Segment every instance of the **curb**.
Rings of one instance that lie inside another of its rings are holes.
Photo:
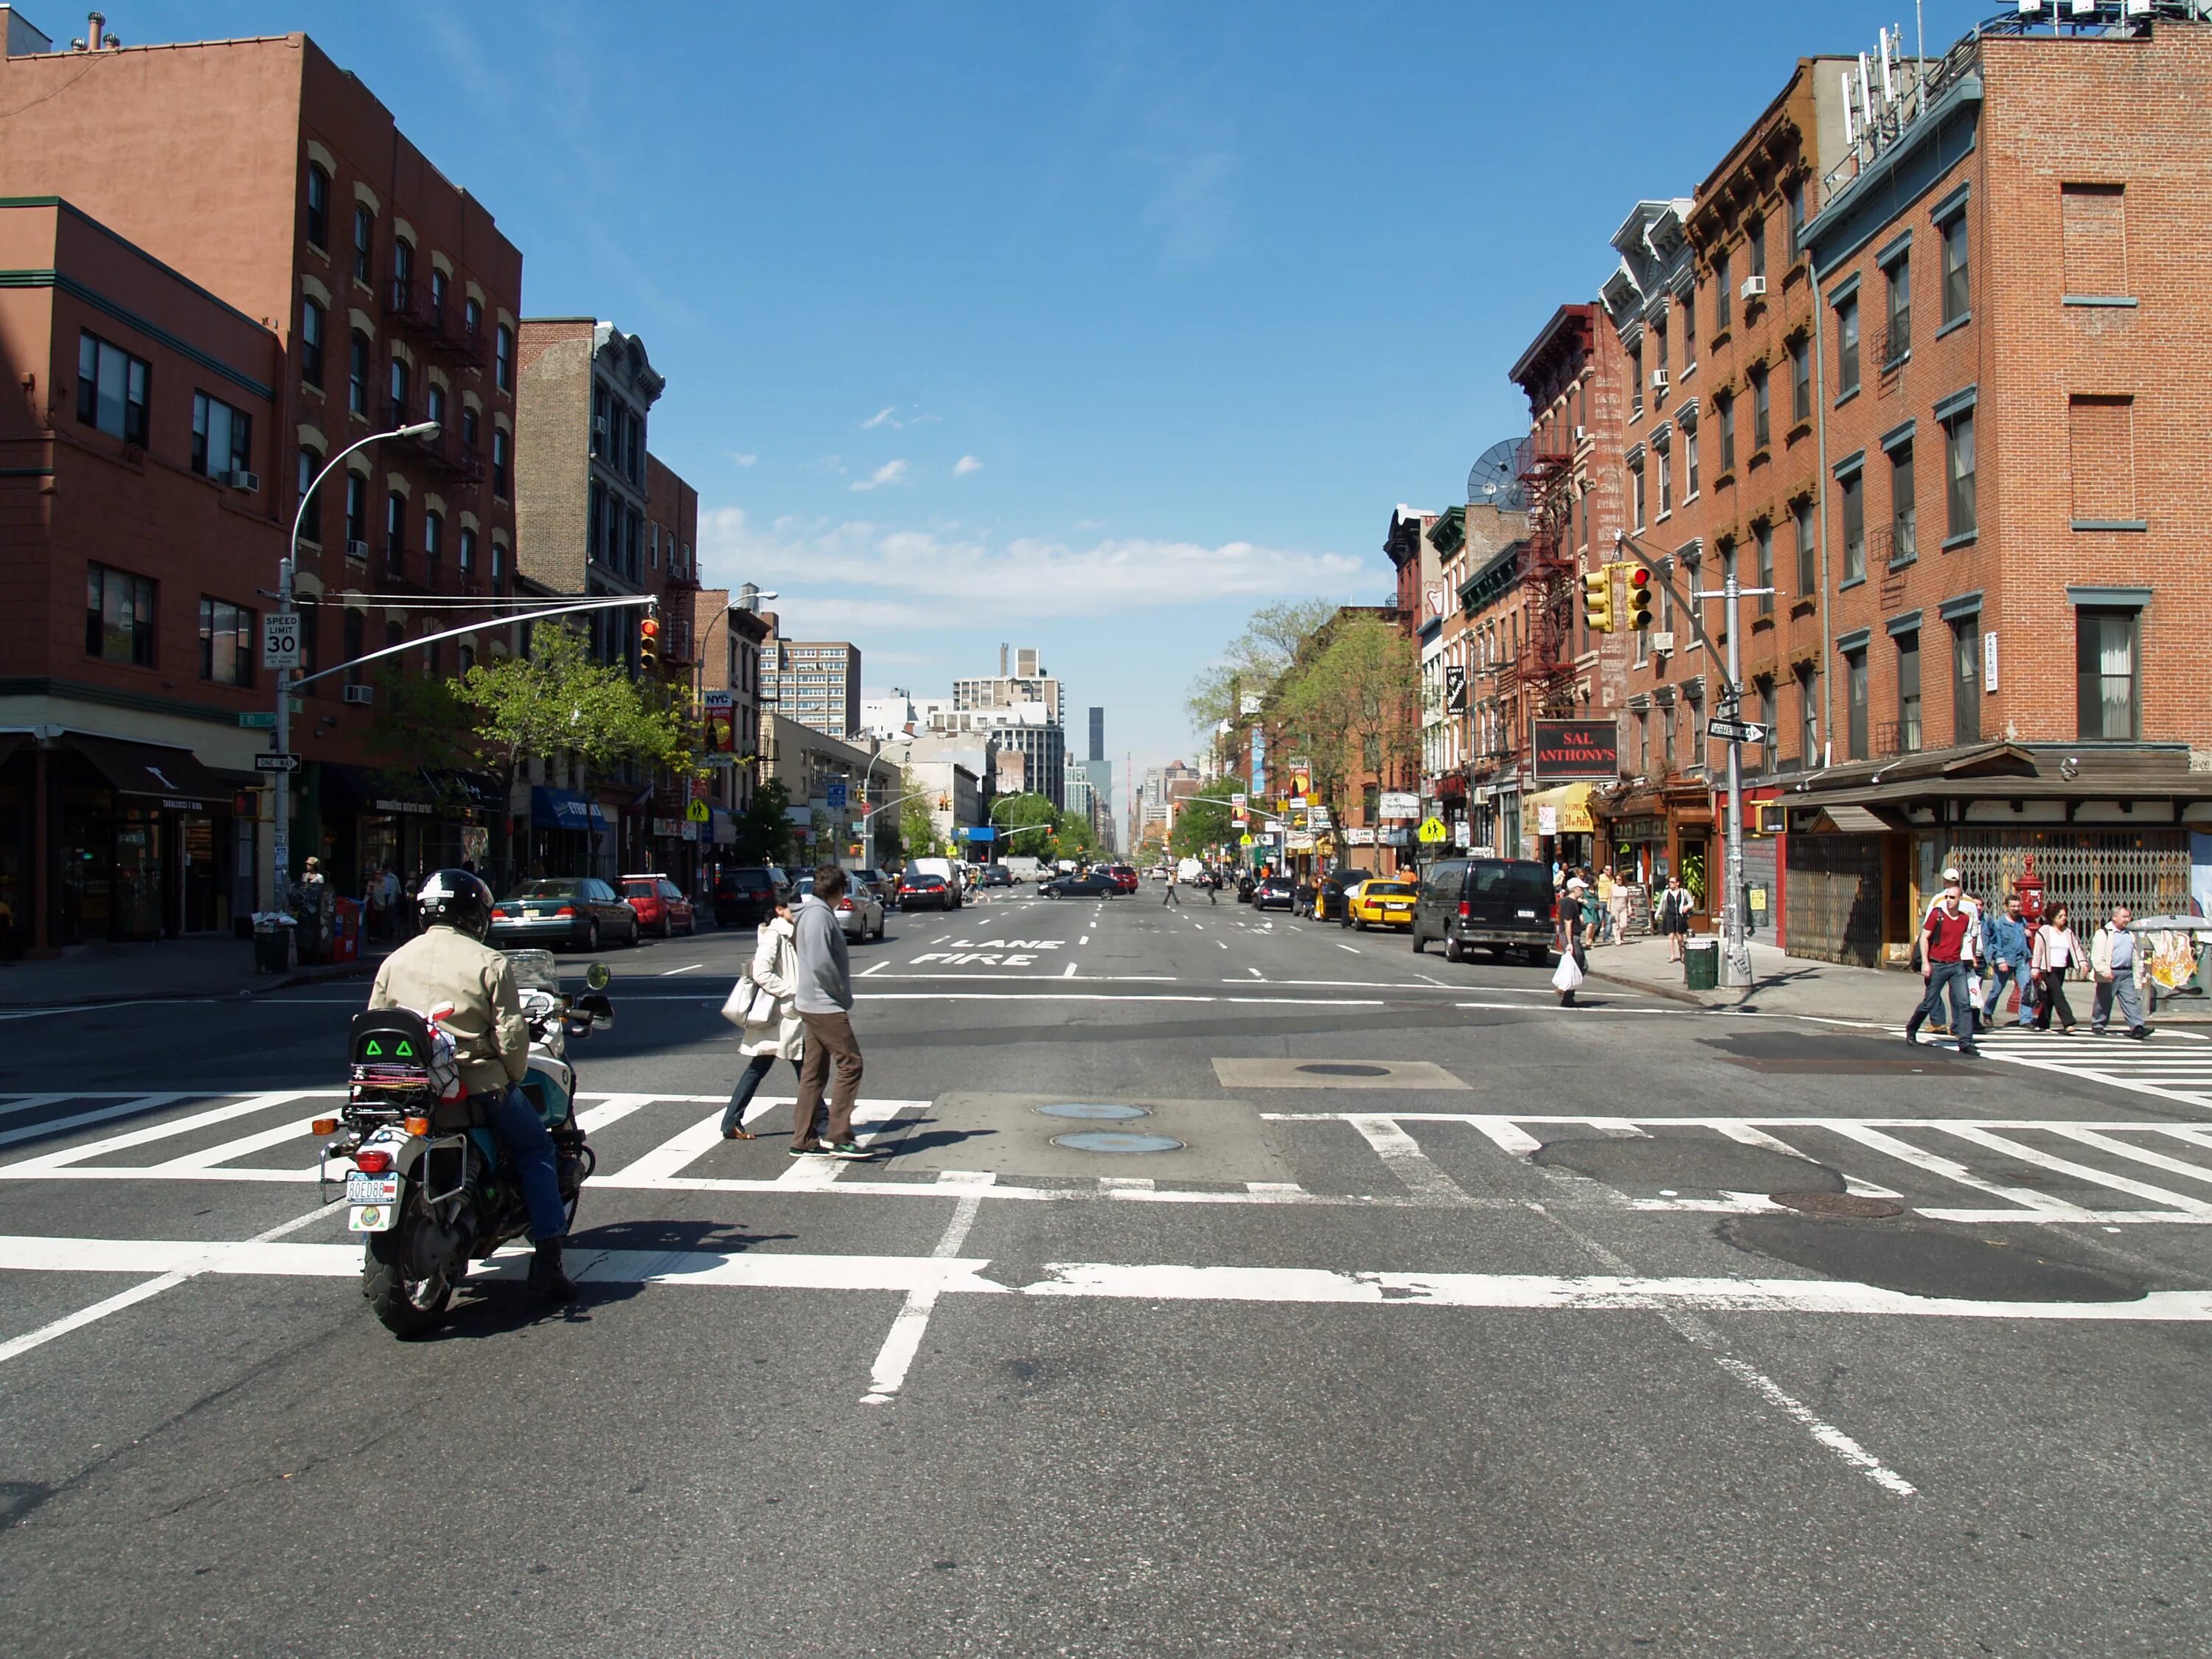
[[[230,994],[228,987],[188,990],[152,990],[90,994],[40,1001],[0,1002],[0,1013],[80,1009],[127,1004],[218,1000]],[[313,968],[262,984],[249,984],[235,987],[236,996],[250,999],[271,993],[325,982],[337,981],[372,975],[380,964],[382,957],[355,963]]]

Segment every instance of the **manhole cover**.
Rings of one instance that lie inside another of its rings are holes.
[[[1100,1153],[1125,1154],[1168,1152],[1184,1149],[1184,1143],[1169,1135],[1108,1130],[1090,1130],[1052,1137],[1052,1144],[1066,1149]]]
[[[1295,1068],[1301,1073],[1316,1075],[1352,1077],[1379,1077],[1389,1075],[1390,1069],[1388,1066],[1348,1063],[1333,1063],[1317,1062],[1301,1064]]]
[[[1128,1104],[1085,1103],[1054,1103],[1035,1107],[1035,1110],[1042,1115],[1057,1118],[1093,1121],[1126,1121],[1152,1115],[1149,1109]]]
[[[1896,1200],[1844,1193],[1824,1192],[1786,1192],[1770,1194],[1772,1202],[1806,1213],[1817,1216],[1870,1219],[1889,1219],[1903,1213],[1903,1206]]]

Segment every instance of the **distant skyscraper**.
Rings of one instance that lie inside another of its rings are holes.
[[[1101,761],[1105,759],[1104,732],[1105,711],[1103,707],[1089,708],[1089,727],[1087,760]]]

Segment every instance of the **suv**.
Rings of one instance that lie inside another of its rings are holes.
[[[871,866],[850,872],[849,879],[854,888],[865,890],[879,903],[890,908],[895,904],[897,882],[881,869]]]
[[[1436,860],[1422,871],[1412,925],[1413,951],[1422,953],[1429,939],[1442,939],[1447,961],[1466,961],[1471,945],[1483,945],[1497,955],[1517,948],[1536,966],[1550,965],[1554,934],[1553,894],[1548,867],[1538,861],[1483,858],[1452,858]]]
[[[769,919],[778,899],[791,894],[792,886],[784,872],[775,866],[734,867],[722,871],[714,883],[713,904],[716,922],[721,926],[760,926]]]

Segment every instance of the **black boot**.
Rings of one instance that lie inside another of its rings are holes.
[[[563,1304],[575,1302],[580,1293],[577,1285],[564,1273],[562,1262],[562,1240],[556,1238],[538,1242],[527,1280],[530,1287],[552,1302]]]

